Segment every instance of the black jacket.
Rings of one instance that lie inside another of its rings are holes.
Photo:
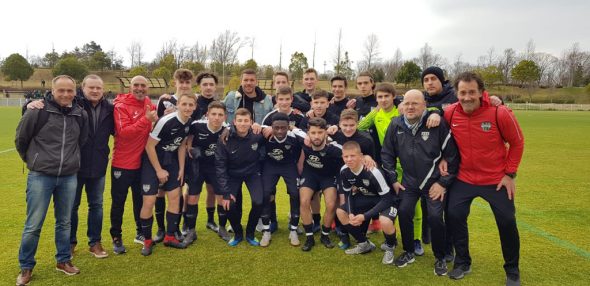
[[[441,93],[434,96],[430,96],[425,90],[423,93],[425,98],[427,102],[427,108],[436,107],[442,114],[444,107],[445,107],[458,101],[455,91],[453,87],[448,81],[443,82],[443,89]]]
[[[113,112],[114,108],[112,104],[103,98],[99,103],[96,108],[100,110],[97,122],[96,127],[92,118],[92,104],[84,98],[80,102],[88,115],[89,128],[88,139],[81,149],[81,167],[78,173],[79,177],[90,178],[99,178],[105,175],[108,163],[110,151],[109,144],[109,137],[114,134],[114,121]]]
[[[217,147],[215,151],[215,169],[221,189],[221,193],[225,199],[229,198],[230,191],[228,188],[228,182],[230,177],[234,177],[243,178],[256,173],[260,172],[260,161],[264,151],[263,146],[266,140],[262,134],[253,134],[251,129],[245,137],[238,136],[236,132],[230,132],[226,143],[220,138],[217,143]]]
[[[431,112],[427,112],[422,121],[422,125],[418,129],[414,136],[411,131],[404,122],[404,117],[400,116],[391,121],[385,136],[381,154],[383,165],[383,169],[386,175],[391,182],[398,182],[398,175],[396,171],[396,161],[398,157],[403,171],[402,184],[405,188],[423,190],[428,190],[433,183],[437,182],[443,187],[448,188],[454,180],[458,172],[459,160],[459,154],[454,140],[447,124],[443,119],[438,127],[430,128],[426,128],[426,121]],[[442,177],[437,166],[443,157],[448,163],[448,169],[449,175]]]

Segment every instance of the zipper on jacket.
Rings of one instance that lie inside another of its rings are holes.
[[[67,125],[66,119],[66,115],[62,115],[63,117],[64,124],[63,125],[62,138],[62,142],[60,156],[60,163],[57,176],[61,176],[61,172],[62,170],[64,157],[65,141]]]
[[[39,154],[40,153],[36,152],[31,165],[31,170],[34,170],[34,166]]]

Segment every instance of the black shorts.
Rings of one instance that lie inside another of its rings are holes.
[[[349,202],[347,199],[343,205],[339,206],[339,208],[347,212],[355,215],[362,214],[370,210],[377,205],[381,198],[378,196],[372,196],[356,195],[351,198],[352,209],[349,206]],[[393,206],[390,206],[385,209],[380,211],[379,214],[380,216],[384,216],[394,221],[397,216],[397,207]]]
[[[337,180],[335,176],[324,176],[317,174],[304,170],[299,181],[299,187],[306,187],[311,189],[315,192],[319,192],[324,190],[328,188],[336,188],[337,184]]]
[[[297,168],[295,164],[277,164],[265,162],[262,173],[262,177],[263,185],[267,194],[276,195],[276,186],[278,183],[280,177],[282,177],[285,183],[287,192],[290,195],[297,195],[299,194],[297,181],[298,177]]]
[[[158,189],[161,189],[165,191],[171,191],[175,189],[180,187],[180,181],[177,179],[179,174],[179,164],[177,160],[171,160],[169,164],[164,165],[160,166],[169,173],[168,180],[164,184],[160,184],[155,170],[149,160],[145,153],[142,159],[141,173],[142,195],[155,195],[158,193]]]
[[[189,176],[184,176],[187,178],[186,181],[188,185],[188,195],[198,195],[202,192],[203,184],[204,183],[212,185],[214,189],[214,193],[217,195],[220,195],[220,188],[215,171],[202,171],[198,174],[192,174]]]

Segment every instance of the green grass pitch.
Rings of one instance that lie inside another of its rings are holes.
[[[33,285],[217,285],[233,283],[240,285],[319,285],[380,285],[387,284],[410,285],[502,285],[505,278],[498,234],[490,208],[485,201],[479,199],[473,204],[469,221],[473,272],[461,281],[452,281],[446,277],[436,277],[433,273],[434,259],[429,245],[425,246],[426,254],[410,266],[402,269],[381,265],[382,252],[378,250],[370,254],[351,257],[336,249],[329,250],[320,245],[316,246],[310,254],[288,244],[286,227],[287,223],[288,200],[284,186],[280,183],[278,194],[279,228],[269,248],[255,248],[243,243],[236,248],[230,248],[212,232],[205,229],[205,207],[200,208],[197,230],[199,235],[197,242],[185,250],[168,249],[158,244],[151,257],[141,257],[139,245],[132,242],[134,233],[130,197],[127,202],[124,220],[124,241],[128,249],[126,255],[113,255],[109,236],[110,180],[108,175],[104,206],[103,242],[110,256],[102,260],[91,257],[86,248],[86,199],[83,195],[80,211],[79,243],[73,263],[81,269],[81,275],[68,277],[54,270],[54,219],[51,206],[42,233],[37,255],[37,265],[33,273]],[[588,162],[590,158],[590,113],[576,112],[520,112],[515,113],[525,134],[525,152],[517,180],[517,218],[521,239],[521,268],[522,282],[528,285],[587,285],[590,274],[590,196],[590,169]],[[2,107],[0,113],[0,172],[2,180],[0,195],[0,224],[3,234],[0,256],[0,285],[12,285],[18,273],[18,250],[25,217],[25,192],[26,170],[14,149],[14,133],[20,116],[19,109]],[[369,238],[378,245],[384,240],[381,234],[373,234]],[[396,256],[402,252],[398,247]]]

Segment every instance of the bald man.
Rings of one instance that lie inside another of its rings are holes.
[[[459,157],[457,149],[446,122],[441,121],[439,126],[427,128],[426,123],[430,112],[426,108],[426,102],[422,93],[418,90],[410,90],[404,96],[403,104],[404,114],[391,121],[384,139],[382,150],[383,169],[393,185],[393,189],[398,193],[401,200],[398,209],[399,220],[404,252],[395,261],[396,266],[404,267],[415,261],[414,246],[413,218],[417,201],[420,197],[427,202],[428,214],[428,222],[432,230],[432,248],[436,259],[434,267],[434,274],[441,276],[447,274],[447,266],[444,258],[445,252],[445,226],[443,218],[444,201],[446,190],[453,182],[458,171]],[[437,166],[443,157],[448,163],[448,176],[441,176]],[[398,157],[403,171],[403,177],[400,184],[396,170],[396,161]]]
[[[134,241],[143,245],[144,238],[141,234],[141,229],[139,221],[139,214],[142,207],[142,189],[140,177],[141,160],[153,122],[157,120],[156,111],[149,98],[148,93],[149,89],[146,78],[142,76],[135,76],[131,81],[129,93],[118,95],[114,102],[114,110],[115,130],[113,155],[111,173],[112,185],[111,189],[112,203],[110,215],[111,221],[110,233],[113,241],[113,249],[115,254],[122,254],[127,252],[122,240],[122,221],[128,190],[131,186],[132,191],[133,209],[136,226],[136,236]]]

